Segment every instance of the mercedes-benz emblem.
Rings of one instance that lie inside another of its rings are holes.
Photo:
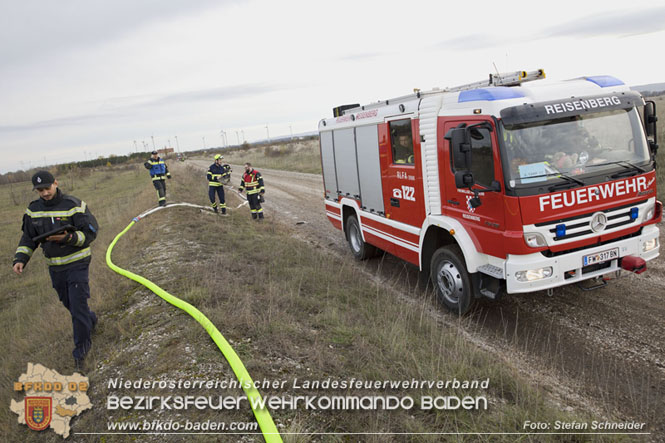
[[[598,212],[593,215],[589,224],[592,231],[595,232],[601,232],[606,228],[607,224],[607,217],[603,212]]]

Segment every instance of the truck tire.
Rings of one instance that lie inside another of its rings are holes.
[[[377,248],[363,241],[361,230],[358,220],[355,216],[351,216],[347,219],[346,226],[346,235],[351,251],[356,259],[361,260],[365,260],[376,255],[377,251]]]
[[[432,256],[430,271],[432,283],[439,301],[451,311],[461,316],[465,314],[471,309],[474,299],[472,283],[466,268],[461,250],[455,245],[448,245],[438,249]]]

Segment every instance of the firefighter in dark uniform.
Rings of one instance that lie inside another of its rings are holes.
[[[256,220],[263,220],[264,218],[263,210],[261,206],[261,202],[265,193],[264,184],[261,174],[257,171],[253,169],[250,163],[245,163],[245,172],[242,177],[239,191],[242,192],[246,189],[247,198],[250,207],[252,218]]]
[[[144,167],[149,170],[154,186],[158,194],[158,200],[159,206],[166,206],[166,178],[171,179],[171,175],[163,159],[160,158],[157,151],[152,151],[151,155],[151,159],[144,163]]]
[[[214,157],[214,163],[209,168],[206,175],[208,180],[209,190],[209,198],[213,209],[215,213],[218,213],[218,207],[215,194],[219,197],[219,206],[222,215],[226,215],[227,205],[226,207],[223,183],[223,178],[229,174],[228,169],[222,164],[223,156],[217,153]]]
[[[98,229],[97,221],[85,203],[75,197],[63,194],[58,188],[58,183],[48,171],[39,171],[32,178],[33,188],[39,194],[40,198],[30,203],[23,217],[22,234],[13,263],[13,271],[17,274],[22,274],[35,249],[40,245],[47,260],[52,284],[62,303],[69,311],[72,318],[74,347],[73,354],[77,370],[82,368],[83,361],[91,346],[91,333],[97,323],[97,316],[89,309],[88,300],[90,296],[88,271],[91,258],[90,244],[96,237]],[[37,238],[48,233],[52,233],[44,238]]]

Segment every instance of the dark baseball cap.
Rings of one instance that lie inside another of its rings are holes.
[[[47,188],[51,186],[55,182],[55,178],[50,172],[46,171],[39,171],[34,174],[32,178],[33,190],[40,188]]]
[[[154,150],[150,153],[153,155],[158,154],[158,152]]]

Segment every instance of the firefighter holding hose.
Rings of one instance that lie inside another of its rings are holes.
[[[166,185],[165,180],[166,178],[171,179],[171,175],[166,164],[163,159],[160,158],[157,151],[152,151],[150,159],[144,163],[144,167],[148,169],[153,182],[153,184],[158,194],[158,202],[159,206],[166,206]]]
[[[213,209],[215,213],[218,213],[218,205],[216,201],[216,193],[219,198],[219,207],[221,210],[221,215],[226,215],[227,207],[225,201],[225,197],[223,183],[223,178],[229,173],[227,168],[222,164],[223,156],[217,153],[214,157],[214,163],[209,168],[206,175],[208,180],[209,190],[209,198]]]
[[[263,210],[261,204],[265,192],[263,179],[260,173],[254,169],[252,167],[250,163],[245,163],[245,172],[242,177],[239,191],[242,192],[246,189],[247,198],[251,211],[252,219],[257,220],[263,220],[264,218]]]
[[[40,171],[32,176],[33,190],[37,191],[40,198],[30,203],[23,216],[22,228],[23,232],[13,262],[13,271],[18,275],[22,274],[35,249],[40,245],[47,260],[52,284],[64,306],[69,310],[72,320],[74,345],[73,355],[77,369],[82,370],[83,361],[91,347],[91,333],[97,323],[97,316],[89,309],[88,300],[90,296],[89,281],[89,266],[91,259],[90,243],[96,238],[98,227],[97,221],[85,203],[75,197],[63,194],[58,188],[58,183],[49,171]]]

